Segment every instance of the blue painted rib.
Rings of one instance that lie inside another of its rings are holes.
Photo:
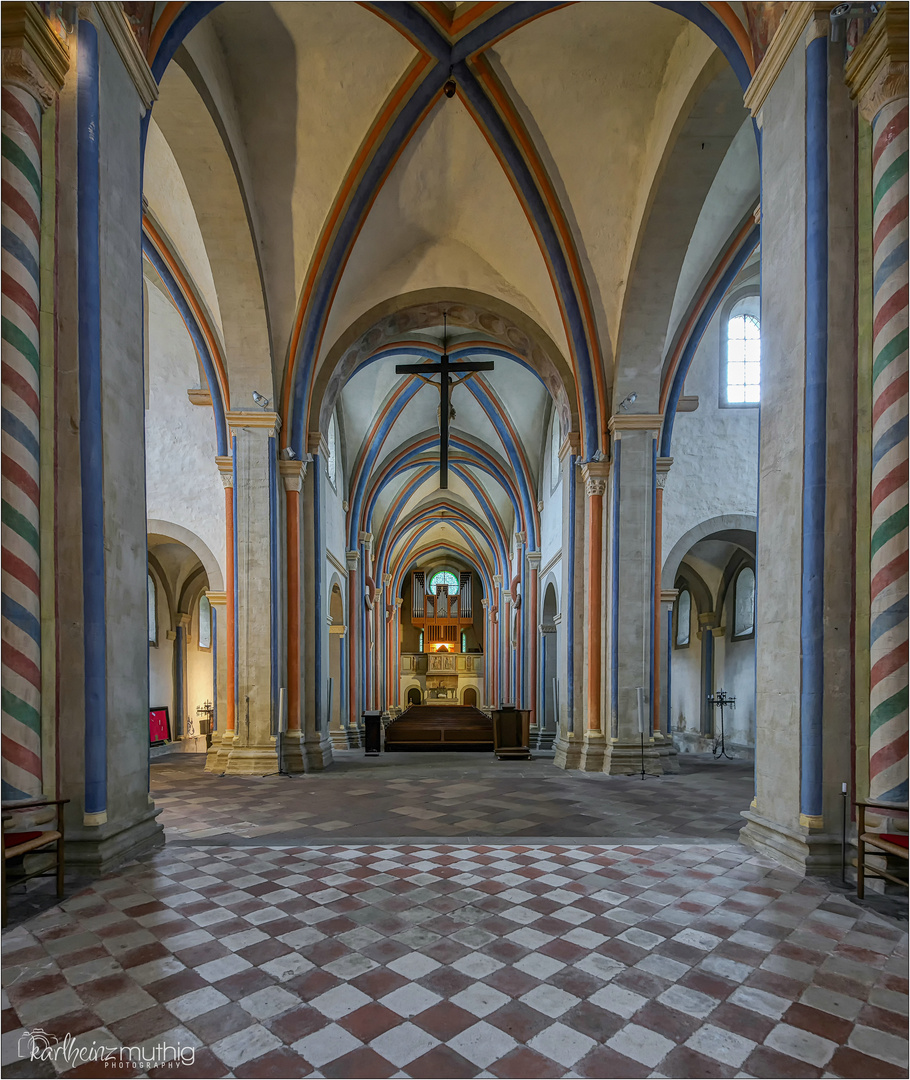
[[[192,340],[205,374],[212,401],[216,433],[217,454],[224,457],[227,453],[227,429],[224,405],[221,390],[214,363],[204,336],[193,312],[183,292],[171,273],[167,264],[148,237],[143,232],[142,243],[143,253],[150,261],[161,278],[181,316]]]
[[[655,669],[655,601],[656,565],[657,511],[657,471],[656,467],[657,451],[657,438],[652,438],[652,485],[651,518],[650,599],[649,610],[650,614],[648,638],[649,642],[649,710],[651,714],[649,718],[649,730],[653,728],[653,710],[656,674]]]
[[[673,428],[679,401],[688,372],[702,338],[728,290],[760,240],[760,226],[756,225],[748,233],[740,248],[712,291],[684,346],[667,401],[660,443],[660,457],[671,457],[671,447]]]
[[[317,733],[322,731],[322,696],[325,689],[323,685],[323,636],[325,629],[323,622],[323,601],[322,592],[324,540],[323,529],[323,516],[321,506],[321,464],[318,454],[312,456],[313,500],[314,537],[315,543],[314,564],[314,620],[315,624],[314,643],[314,676],[316,681],[314,726]]]
[[[232,503],[233,533],[234,565],[234,578],[232,586],[234,597],[234,685],[233,690],[235,705],[235,734],[239,729],[239,666],[239,573],[238,510],[237,487],[237,465],[236,436],[231,436],[232,474],[232,488],[233,492]]]
[[[84,687],[84,809],[87,814],[104,813],[107,805],[107,703],[104,479],[101,353],[100,201],[100,101],[98,39],[95,27],[87,20],[78,21],[79,60],[77,82],[77,148],[78,321],[82,532]]]
[[[813,39],[806,51],[806,330],[803,507],[800,639],[801,643],[801,812],[809,817],[823,814],[824,585],[825,540],[826,406],[828,294],[827,290],[828,256],[827,91],[828,72],[827,37]]]

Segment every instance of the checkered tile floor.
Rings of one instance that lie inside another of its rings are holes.
[[[179,754],[156,760],[151,769],[152,793],[169,840],[235,843],[246,841],[280,844],[319,843],[330,839],[403,841],[417,836],[432,840],[461,837],[467,841],[491,837],[627,839],[697,838],[735,840],[744,823],[739,812],[748,808],[754,793],[751,762],[714,760],[710,755],[679,755],[681,772],[656,779],[567,772],[555,767],[552,756],[536,752],[533,762],[498,762],[492,754],[456,753],[438,754],[392,753],[366,759],[362,751],[340,751],[330,770],[297,777],[236,778],[204,773],[204,755]]]
[[[116,1075],[234,1077],[906,1077],[907,939],[900,926],[734,845],[469,845],[433,844],[235,848],[175,846],[109,877],[4,935],[3,1058],[6,1076],[55,1076],[54,1064],[19,1060],[37,1028],[51,1041],[73,1035],[71,1046],[177,1045],[194,1050],[192,1065],[156,1068],[112,1067]],[[72,1068],[58,1058],[55,1071],[74,1076],[103,1076],[107,1067],[94,1062]]]

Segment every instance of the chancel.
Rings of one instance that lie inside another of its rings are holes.
[[[36,1039],[131,1048],[160,1036],[194,1049],[193,1074],[217,1076],[906,1076],[906,926],[895,917],[906,875],[908,754],[907,3],[853,3],[33,2],[2,4],[2,714],[5,916],[4,1071],[32,1076]],[[870,866],[856,896],[857,843]]]

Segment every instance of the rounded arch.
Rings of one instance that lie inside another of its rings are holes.
[[[553,623],[560,610],[560,602],[559,583],[554,571],[549,571],[541,585],[542,607],[542,623]]]
[[[476,708],[478,701],[476,688],[472,687],[467,687],[463,690],[462,697],[462,705]]]
[[[665,559],[662,569],[661,581],[675,581],[681,564],[688,551],[699,541],[710,538],[723,539],[739,545],[752,552],[754,557],[757,522],[755,515],[741,514],[727,514],[708,519],[691,528],[679,538]]]
[[[694,604],[697,614],[702,615],[715,611],[714,600],[710,589],[701,576],[689,564],[681,564],[674,578],[674,588],[679,592],[688,591]]]
[[[418,684],[415,683],[409,686],[406,691],[405,701],[409,705],[420,705],[422,702],[422,691]]]
[[[207,576],[210,590],[216,592],[224,591],[225,587],[224,575],[217,559],[210,549],[195,533],[183,526],[159,519],[147,519],[147,534],[158,535],[182,544],[195,554],[201,563]]]
[[[345,596],[343,583],[337,573],[333,573],[328,584],[329,610],[332,625],[344,625]]]
[[[498,347],[539,376],[559,409],[563,431],[579,431],[579,407],[577,386],[570,366],[550,336],[525,314],[499,299],[469,290],[433,288],[417,291],[387,300],[362,315],[339,337],[322,359],[315,377],[309,415],[310,421],[317,420],[321,432],[327,423],[342,387],[355,372],[384,346],[399,342],[405,335],[442,325],[444,311],[451,326],[475,331],[494,348]],[[303,418],[293,417],[294,440],[302,439]]]

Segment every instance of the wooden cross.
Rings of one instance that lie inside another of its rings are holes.
[[[441,402],[440,411],[440,489],[448,489],[448,445],[449,433],[450,389],[462,382],[476,372],[494,369],[493,361],[481,362],[451,362],[447,355],[445,342],[442,356],[438,364],[404,364],[396,366],[396,373],[416,375],[431,385],[439,386]],[[449,377],[451,372],[466,372],[461,378],[451,383]],[[427,376],[433,374],[438,372],[441,376],[439,384]]]

